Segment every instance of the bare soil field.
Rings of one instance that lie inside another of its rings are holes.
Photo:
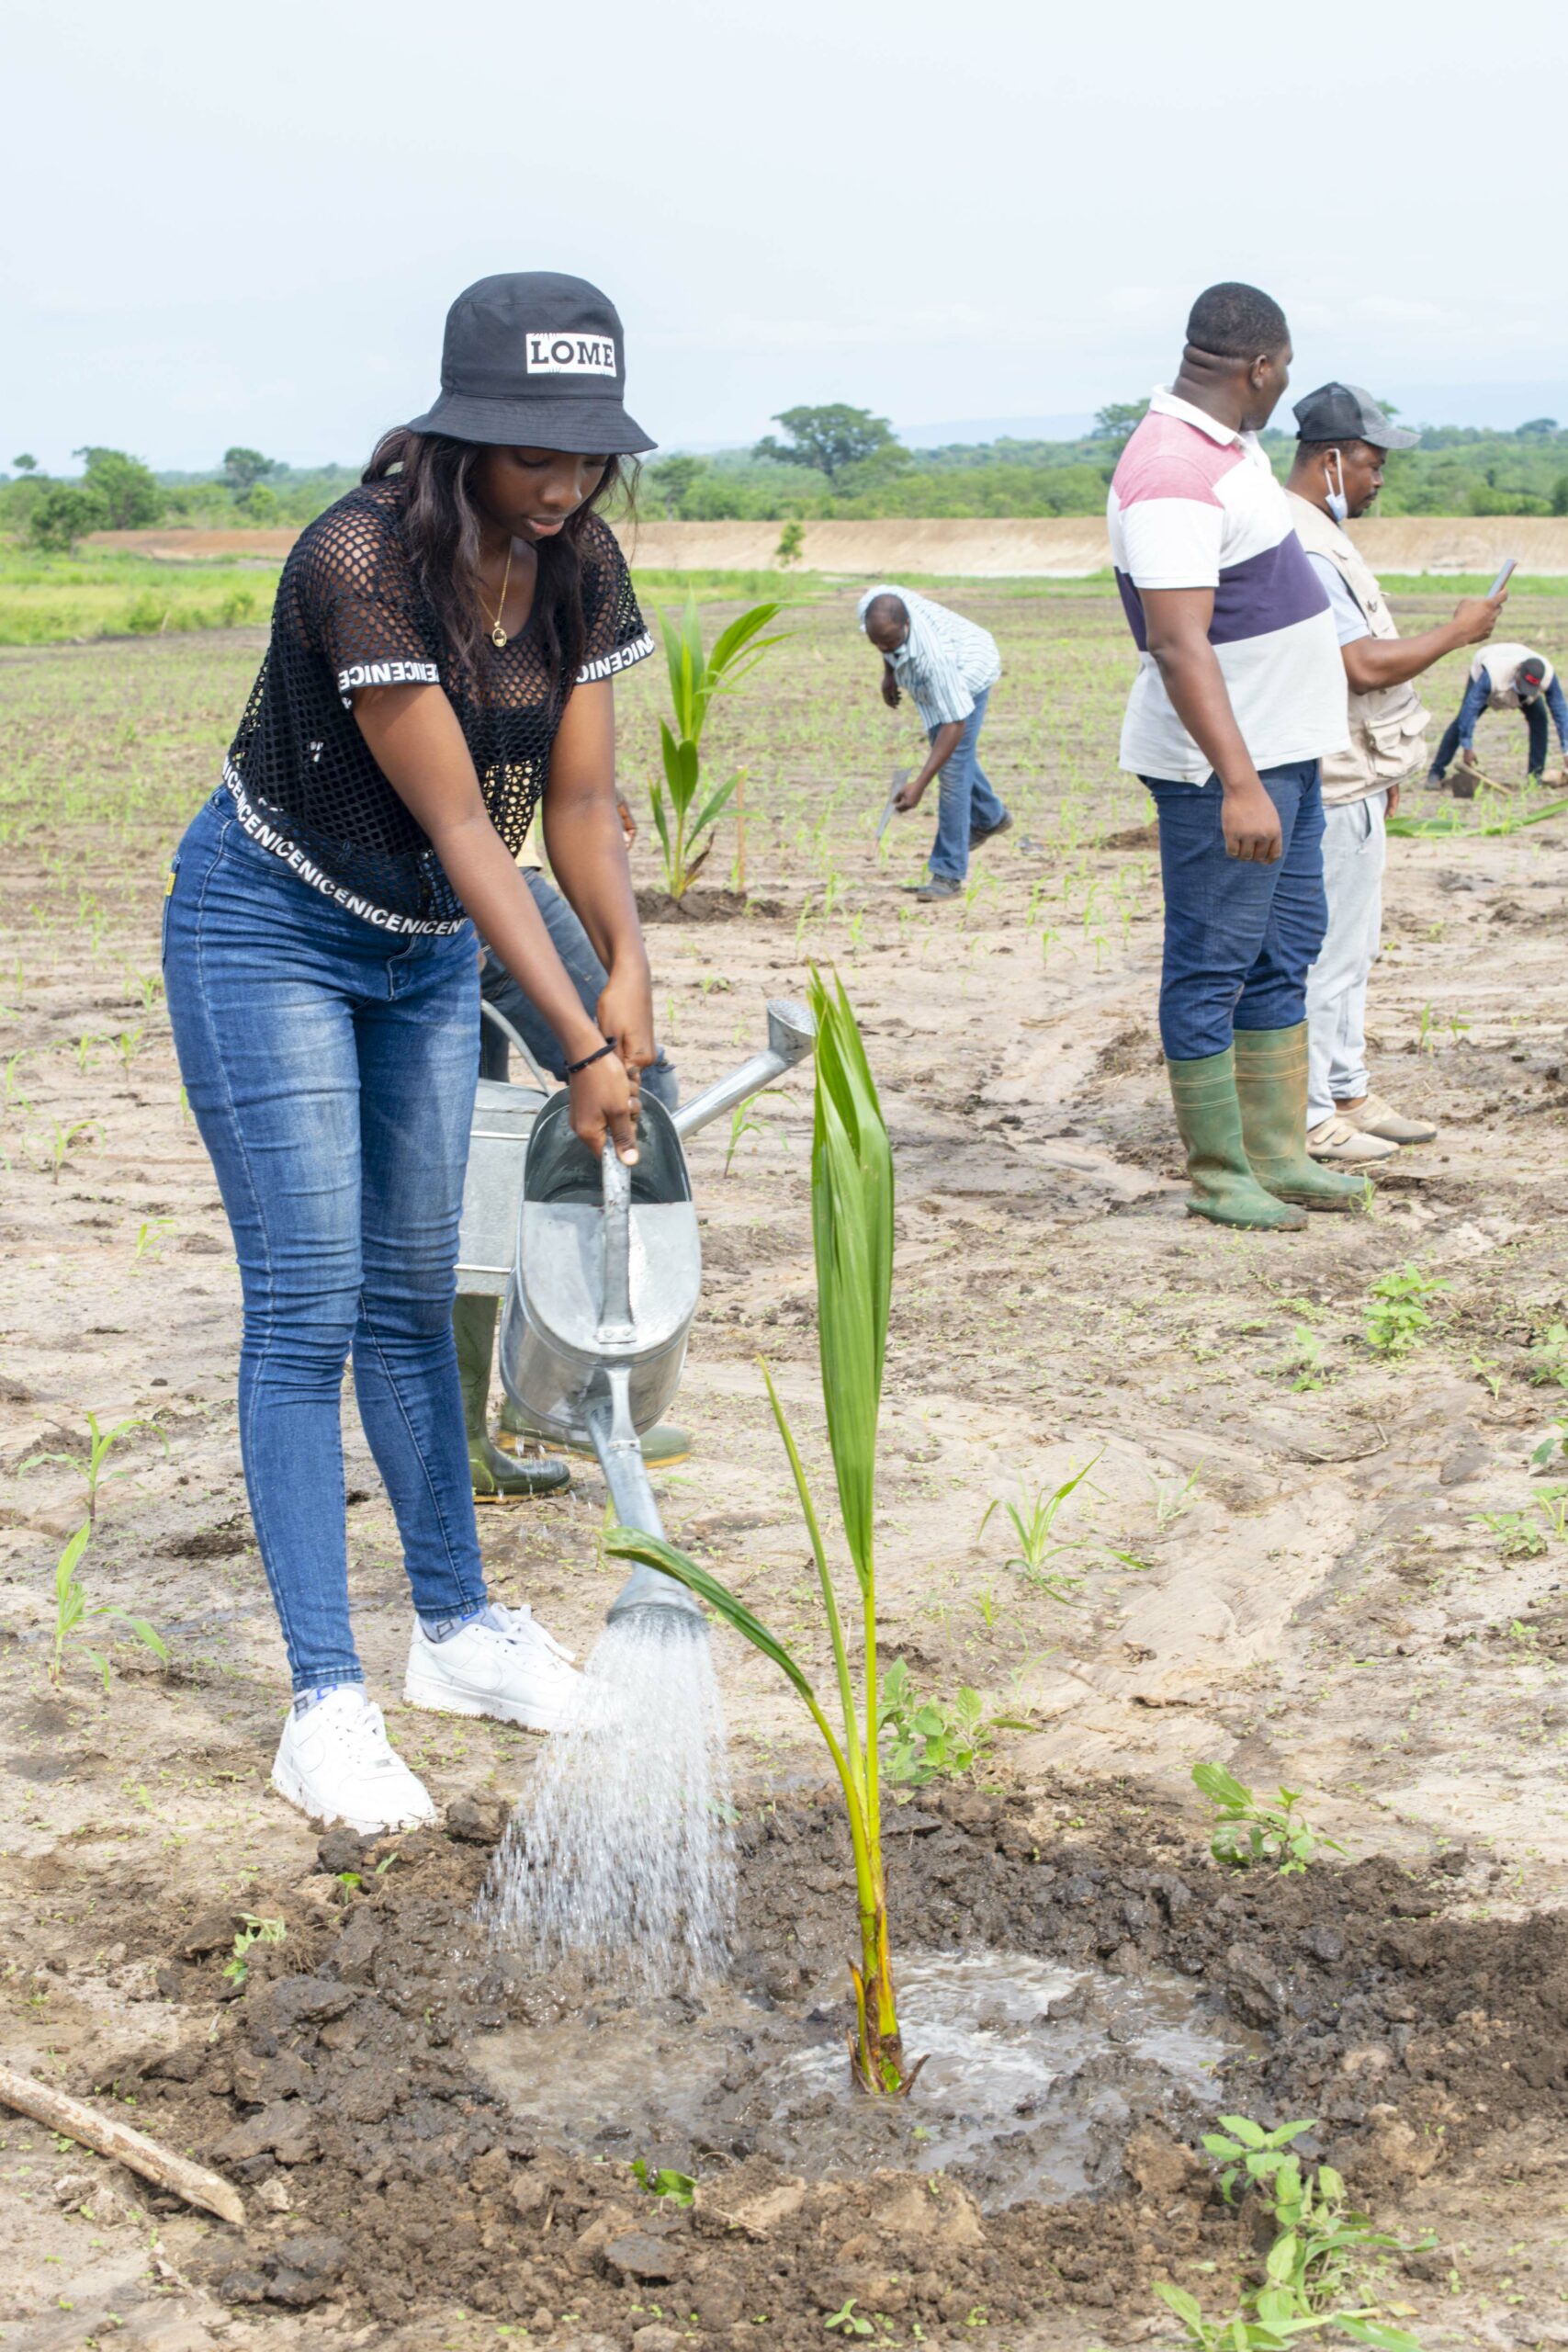
[[[1006,664],[982,753],[1017,827],[978,854],[964,900],[916,908],[923,820],[873,836],[910,722],[884,709],[848,594],[789,616],[791,641],[715,721],[716,758],[747,767],[744,876],[729,820],[704,881],[739,900],[649,928],[665,1043],[691,1089],[752,1049],[768,994],[800,994],[808,961],[837,964],[859,1010],[894,1141],[900,1200],[880,1482],[883,1641],[923,1696],[970,1687],[1030,1729],[999,1733],[973,1772],[912,1791],[888,1837],[908,2043],[932,2065],[905,2106],[852,2101],[841,2052],[854,1925],[848,1858],[805,1717],[759,1656],[715,1631],[735,1760],[741,1897],[732,1982],[634,2012],[612,1985],[542,1982],[473,1925],[474,1893],[540,1743],[399,1704],[409,1608],[389,1509],[346,1397],[352,1587],[363,1657],[395,1738],[446,1809],[442,1827],[380,1842],[316,1833],[267,1789],[288,1676],[245,1508],[233,1416],[239,1281],[209,1167],[184,1108],[156,977],[164,862],[216,770],[265,641],[260,630],[1,655],[0,837],[6,842],[0,1334],[0,1999],[5,2056],[220,2168],[244,2198],[243,2227],[211,2222],[0,2109],[0,2346],[339,2345],[796,2352],[863,2328],[879,2341],[1076,2352],[1180,2333],[1152,2289],[1173,2279],[1224,2314],[1259,2258],[1250,2213],[1227,2205],[1198,2139],[1222,2113],[1315,2124],[1305,2143],[1408,2245],[1375,2284],[1378,2306],[1427,2346],[1568,2344],[1568,1594],[1563,1477],[1531,1460],[1568,1407],[1566,818],[1510,834],[1395,842],[1372,1009],[1376,1083],[1442,1132],[1388,1163],[1371,1213],[1283,1237],[1229,1235],[1187,1219],[1155,1024],[1160,897],[1145,796],[1113,763],[1130,656],[1113,601],[974,592],[953,600],[998,633]],[[808,1202],[809,1085],[798,1075],[764,1099],[727,1173],[721,1132],[693,1144],[706,1281],[681,1404],[694,1452],[657,1482],[667,1524],[822,1671],[812,1568],[754,1359],[767,1355],[815,1472],[823,1467]],[[491,1586],[586,1653],[620,1575],[600,1553],[604,1487],[583,1469],[567,1498],[480,1516]],[[1210,1759],[1269,1796],[1282,1783],[1341,1848],[1297,1876],[1220,1869],[1190,1768]],[[82,1518],[87,1416],[149,1419],[116,1451],[81,1572],[90,1600],[150,1619],[166,1662],[99,1620],[51,1682],[56,1558]],[[1408,1353],[1379,1353],[1364,1331],[1372,1285],[1407,1265],[1436,1284]],[[649,662],[623,685],[623,779],[642,803],[665,682]],[[991,1502],[1051,1494],[1088,1464],[1032,1576]],[[1510,607],[1510,629],[1562,660],[1565,622],[1549,599]],[[1491,775],[1523,772],[1523,727],[1490,718],[1480,741]],[[689,2208],[645,2193],[632,2160],[694,2177]],[[230,1972],[242,1914],[284,1926]],[[1445,718],[1461,692],[1457,659],[1427,696]],[[637,880],[661,880],[646,823]]]
[[[1110,569],[1110,552],[1102,517],[990,517],[818,519],[805,523],[799,560],[807,571],[897,578],[908,575],[976,579],[1079,578]],[[1372,517],[1356,523],[1352,535],[1372,566],[1383,573],[1493,573],[1506,557],[1515,557],[1524,577],[1568,574],[1568,522],[1548,517]],[[618,535],[636,563],[649,570],[763,569],[773,564],[782,526],[776,520],[667,521],[650,511]],[[166,526],[89,535],[85,545],[175,560],[247,555],[276,560],[286,554],[299,533],[291,529],[220,531]]]

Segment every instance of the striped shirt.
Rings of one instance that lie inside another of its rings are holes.
[[[868,590],[860,600],[857,616],[863,632],[868,608],[878,596],[897,596],[908,614],[908,633],[903,645],[886,656],[899,687],[909,695],[927,730],[966,720],[974,711],[976,698],[995,684],[1002,671],[997,642],[987,630],[913,591],[884,583]]]
[[[1235,432],[1160,387],[1117,464],[1108,503],[1109,533],[1117,582],[1140,658],[1121,734],[1121,766],[1144,776],[1203,783],[1213,767],[1178,717],[1148,648],[1141,591],[1203,588],[1215,592],[1209,634],[1238,728],[1256,767],[1263,769],[1316,758],[1347,747],[1347,689],[1328,598],[1292,527],[1287,498],[1256,435]]]

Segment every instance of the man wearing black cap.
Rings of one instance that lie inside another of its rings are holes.
[[[1427,780],[1429,788],[1440,788],[1458,752],[1467,769],[1475,768],[1474,736],[1477,722],[1483,710],[1520,709],[1525,715],[1529,736],[1528,773],[1532,783],[1542,780],[1548,752],[1548,710],[1556,729],[1565,760],[1568,763],[1568,700],[1550,660],[1520,643],[1499,643],[1489,648],[1485,658],[1475,657],[1459,713],[1446,729]],[[1461,797],[1473,796],[1473,780],[1463,786],[1456,780],[1454,791]]]
[[[1400,1144],[1430,1141],[1436,1127],[1403,1115],[1372,1092],[1366,1066],[1365,1008],[1369,976],[1380,944],[1385,821],[1396,809],[1401,786],[1420,769],[1429,717],[1411,682],[1445,654],[1489,638],[1505,597],[1464,600],[1449,623],[1402,640],[1374,576],[1343,526],[1369,509],[1382,486],[1387,450],[1413,447],[1419,435],[1397,426],[1362,388],[1332,381],[1295,404],[1300,441],[1288,488],[1296,532],[1328,594],[1348,684],[1349,745],[1323,760],[1324,876],[1328,909],[1327,930],[1307,980],[1309,1086],[1307,1149],[1321,1161],[1354,1169],[1391,1156]]]

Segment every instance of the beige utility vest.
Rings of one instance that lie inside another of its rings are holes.
[[[1323,798],[1327,805],[1346,805],[1409,778],[1426,761],[1425,733],[1431,718],[1411,683],[1407,683],[1363,693],[1347,692],[1350,748],[1323,758]],[[1390,640],[1399,636],[1376,578],[1348,535],[1325,511],[1291,491],[1292,520],[1303,548],[1331,561],[1345,582],[1374,637]]]

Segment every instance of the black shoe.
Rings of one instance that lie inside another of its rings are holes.
[[[1440,791],[1445,788],[1447,780],[1446,774],[1434,769],[1428,772],[1425,779],[1425,789],[1432,791]]]
[[[931,876],[926,882],[916,888],[913,894],[917,900],[929,903],[952,899],[961,895],[963,885],[957,877],[944,875]]]
[[[969,839],[969,848],[972,853],[987,841],[1012,830],[1013,820],[1010,813],[1005,810],[998,821],[991,827],[972,830]]]

